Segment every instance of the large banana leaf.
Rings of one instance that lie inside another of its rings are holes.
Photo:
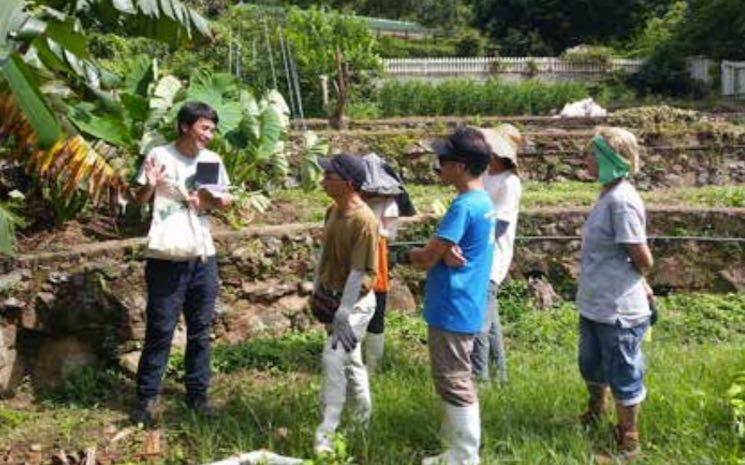
[[[6,60],[14,49],[14,44],[11,36],[11,32],[15,32],[23,18],[23,11],[25,4],[25,0],[5,0],[2,13],[0,13],[0,61]]]
[[[49,150],[41,150],[31,154],[26,161],[27,171],[32,172],[44,178],[58,182],[61,186],[61,199],[70,199],[76,190],[81,188],[85,189],[95,203],[104,191],[119,196],[127,186],[122,178],[102,155],[79,134],[66,139],[62,139]]]
[[[103,140],[110,144],[120,147],[128,147],[132,145],[132,140],[129,128],[119,115],[110,114],[98,115],[93,113],[83,105],[78,105],[71,108],[67,116],[77,129],[83,133],[94,138]]]
[[[14,226],[21,223],[21,219],[13,213],[7,205],[0,203],[0,254],[10,255],[14,255]]]
[[[212,40],[212,34],[208,22],[197,12],[178,0],[87,0],[89,10],[102,16],[105,22],[117,22],[122,19],[127,30],[134,34],[153,38],[175,44],[198,38]]]
[[[93,17],[97,22],[115,27],[124,22],[128,30],[134,33],[174,43],[187,39],[191,39],[193,35],[204,38],[211,39],[212,35],[208,23],[202,16],[179,0],[39,0],[49,6],[81,16]]]
[[[126,188],[122,176],[111,164],[102,151],[104,147],[96,148],[92,146],[79,135],[60,139],[49,149],[40,149],[36,142],[36,136],[25,112],[14,95],[7,89],[0,88],[0,140],[14,140],[13,145],[8,147],[10,157],[25,164],[26,171],[39,177],[60,182],[63,199],[70,198],[77,189],[84,188],[96,202],[104,191],[117,196]]]
[[[37,52],[37,55],[44,65],[48,68],[59,71],[68,75],[79,77],[89,86],[97,89],[101,88],[110,89],[119,84],[120,80],[118,76],[104,69],[97,66],[89,60],[83,59],[67,48],[62,46],[59,42],[47,37],[40,37],[32,42]]]
[[[2,64],[0,70],[9,88],[16,97],[15,101],[26,116],[29,123],[35,134],[35,144],[42,148],[49,147],[57,141],[61,134],[57,120],[48,106],[30,72],[20,55],[14,51]],[[7,94],[1,98],[11,98]],[[5,118],[6,114],[1,116]]]

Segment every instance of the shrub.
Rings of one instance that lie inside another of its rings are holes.
[[[96,366],[81,366],[66,376],[62,385],[46,394],[49,401],[63,405],[80,407],[93,406],[101,403],[108,399],[113,388],[121,382],[117,373],[110,369],[106,369]]]
[[[629,76],[627,81],[629,85],[643,95],[656,94],[680,97],[687,97],[702,98],[705,93],[705,85],[692,79],[687,68],[684,54],[675,44],[667,43],[657,47],[652,55],[641,67],[639,71]]]
[[[407,40],[390,36],[384,36],[379,39],[379,47],[381,58],[413,58],[436,57],[454,57],[459,55],[455,43],[451,40],[441,38],[436,40],[431,39],[417,40]]]
[[[608,47],[600,46],[579,45],[565,50],[560,56],[571,63],[580,64],[596,64],[605,67],[607,67],[613,57],[613,49]]]
[[[363,120],[376,119],[380,117],[380,107],[376,102],[362,101],[350,102],[347,112],[349,117],[353,120]]]
[[[531,80],[516,84],[507,84],[493,79],[482,83],[466,80],[448,80],[437,84],[415,81],[402,83],[394,82],[387,82],[377,91],[376,95],[383,117],[405,116],[466,115],[486,115],[491,114],[508,115],[531,114],[547,114],[553,109],[561,108],[565,103],[587,97],[588,89],[584,84],[571,82],[551,84]]]
[[[472,57],[483,56],[485,47],[485,40],[477,30],[468,29],[461,34],[456,44],[456,51],[459,56],[468,57]]]

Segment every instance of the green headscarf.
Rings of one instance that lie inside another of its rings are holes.
[[[598,180],[600,184],[605,185],[618,179],[628,177],[630,171],[630,167],[629,163],[613,150],[602,136],[596,136],[592,138],[593,150],[593,154],[598,164],[599,177]]]

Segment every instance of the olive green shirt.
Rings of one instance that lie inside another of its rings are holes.
[[[319,265],[318,272],[319,283],[332,290],[342,292],[351,269],[363,269],[365,274],[360,295],[365,295],[371,290],[377,271],[378,222],[373,212],[366,204],[362,203],[355,209],[345,215],[341,214],[335,205],[330,207],[327,211],[323,239],[323,251]]]

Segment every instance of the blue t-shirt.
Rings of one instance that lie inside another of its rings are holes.
[[[481,331],[487,299],[487,291],[494,249],[494,231],[495,223],[491,199],[485,190],[472,190],[463,193],[456,197],[439,225],[436,236],[449,242],[459,245],[467,261],[465,266],[458,268],[449,267],[442,260],[428,271],[425,288],[424,317],[428,325],[446,331],[460,333],[476,333]]]

